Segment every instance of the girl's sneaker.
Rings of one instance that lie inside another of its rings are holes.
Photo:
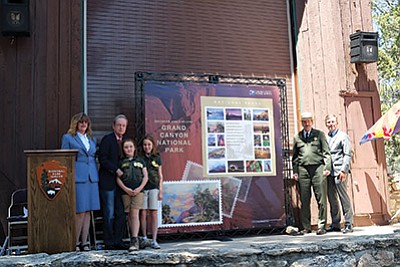
[[[139,248],[142,249],[143,249],[151,245],[150,242],[150,240],[145,237],[140,236],[139,239]]]
[[[129,252],[134,251],[140,250],[139,249],[139,241],[137,237],[131,237],[131,239],[130,246],[128,250]]]
[[[156,249],[160,249],[160,247],[156,240],[152,240],[151,244],[151,248]]]

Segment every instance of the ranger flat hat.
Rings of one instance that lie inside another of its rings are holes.
[[[310,112],[304,112],[302,113],[301,114],[301,120],[309,119],[313,119],[313,114]]]

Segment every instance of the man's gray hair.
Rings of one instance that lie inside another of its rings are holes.
[[[334,114],[328,114],[325,118],[325,122],[331,119],[335,119],[337,123],[338,121],[338,117]]]
[[[113,123],[113,125],[115,125],[117,120],[122,118],[123,119],[127,120],[125,121],[128,122],[128,121],[127,117],[123,114],[119,114],[114,118]]]

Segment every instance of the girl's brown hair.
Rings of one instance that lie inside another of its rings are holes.
[[[151,150],[151,155],[158,155],[158,151],[157,146],[155,140],[152,135],[148,134],[147,133],[143,139],[142,143],[143,144],[144,140],[149,140],[153,145],[152,152]],[[143,145],[142,144],[142,150],[143,149]]]
[[[133,138],[126,138],[125,140],[124,138],[121,144],[121,149],[123,157],[127,157],[127,156],[124,151],[123,148],[125,143],[128,142],[132,142],[134,146],[135,150],[134,152],[134,156],[138,155],[137,154],[137,146]]]

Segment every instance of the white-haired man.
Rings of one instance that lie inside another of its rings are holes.
[[[350,167],[352,155],[352,149],[349,136],[345,132],[338,130],[338,120],[336,115],[332,114],[326,116],[325,121],[326,126],[328,129],[328,137],[327,137],[332,160],[332,169],[330,174],[328,177],[328,199],[330,206],[332,223],[326,231],[331,232],[336,231],[341,232],[340,228],[341,216],[338,198],[339,197],[340,202],[344,216],[345,226],[342,232],[345,233],[353,232],[352,226],[353,220],[353,212],[350,199],[347,190],[347,178],[350,171]]]

